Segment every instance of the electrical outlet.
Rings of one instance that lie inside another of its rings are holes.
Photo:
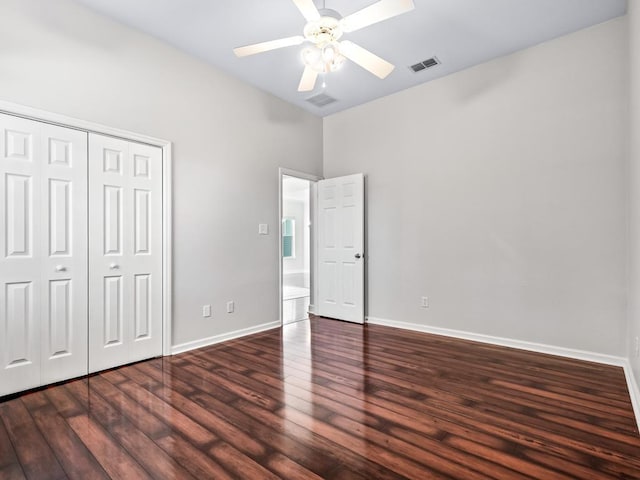
[[[429,306],[429,302],[428,297],[424,296],[422,297],[421,298],[421,308],[428,308]]]
[[[258,231],[259,235],[268,235],[269,231],[268,224],[259,224],[259,228]]]
[[[211,315],[211,305],[204,305],[202,308],[202,316],[205,317],[210,317]]]
[[[234,312],[235,306],[234,301],[229,301],[228,303],[227,301],[226,307],[227,313],[232,313]]]
[[[635,337],[635,345],[634,349],[635,357],[640,357],[640,339],[639,337]]]

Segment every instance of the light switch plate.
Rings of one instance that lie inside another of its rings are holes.
[[[210,317],[211,315],[211,305],[204,305],[202,309],[202,316],[205,317]]]
[[[268,235],[269,231],[269,229],[268,224],[259,224],[259,228],[258,233],[261,235]]]
[[[228,313],[233,313],[235,308],[235,306],[234,301],[229,301],[226,306],[227,312]]]

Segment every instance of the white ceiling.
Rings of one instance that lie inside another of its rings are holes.
[[[304,46],[291,47],[243,58],[236,58],[232,51],[234,47],[301,34],[306,22],[291,0],[76,0],[104,14],[165,41],[255,86],[317,115],[324,116],[388,95],[483,62],[622,15],[626,12],[626,0],[414,0],[416,10],[343,36],[396,65],[395,70],[382,81],[348,60],[341,70],[326,76],[326,89],[322,88],[320,78],[313,92],[299,93],[297,88],[303,68],[300,52]],[[345,16],[371,4],[376,0],[326,0],[326,8],[334,9]],[[415,74],[408,66],[436,55],[443,64]],[[339,101],[321,108],[311,105],[306,99],[324,91]],[[316,5],[322,8],[322,0],[316,0]]]

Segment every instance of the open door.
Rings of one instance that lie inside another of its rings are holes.
[[[364,323],[364,174],[356,174],[318,181],[318,298],[316,304],[317,315],[358,323]]]

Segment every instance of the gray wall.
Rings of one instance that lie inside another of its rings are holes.
[[[640,336],[640,2],[630,0],[628,13],[630,48],[629,54],[630,70],[630,91],[631,95],[630,108],[630,232],[630,274],[629,297],[630,304],[629,327],[629,354],[637,382],[640,386],[640,359],[635,356],[635,338]]]
[[[326,118],[324,122],[324,173],[326,177],[362,172],[367,175],[368,316],[622,356],[626,350],[626,171],[628,132],[628,49],[626,21],[623,17]],[[421,295],[430,296],[430,309],[420,309]]]
[[[629,2],[633,54],[629,58],[625,19],[619,19],[479,66],[325,119],[325,177],[362,171],[368,174],[369,315],[617,355],[628,352],[625,317],[626,201],[625,159],[628,145],[628,57],[632,67],[632,206],[640,205],[640,91],[639,9],[636,2]],[[238,81],[158,41],[96,15],[70,1],[0,0],[0,26],[3,60],[0,69],[0,99],[14,102],[174,141],[174,179],[174,345],[277,319],[277,166],[322,174],[322,121]],[[640,247],[632,249],[630,337],[640,334]],[[634,208],[631,218],[632,246],[640,245],[640,213]],[[212,303],[214,319],[201,318],[201,305]],[[257,236],[257,223],[270,223],[271,235]],[[227,300],[236,300],[236,314],[222,313]],[[431,308],[419,309],[419,296],[429,295]],[[640,378],[640,363],[633,361]]]
[[[278,319],[278,166],[321,174],[322,121],[230,77],[154,39],[113,22],[67,0],[0,0],[0,41],[3,59],[0,68],[0,99],[174,141],[174,345]],[[201,318],[201,305],[213,304],[213,319]],[[258,236],[258,223],[270,223],[270,236]],[[225,301],[236,300],[236,313],[225,314]]]

